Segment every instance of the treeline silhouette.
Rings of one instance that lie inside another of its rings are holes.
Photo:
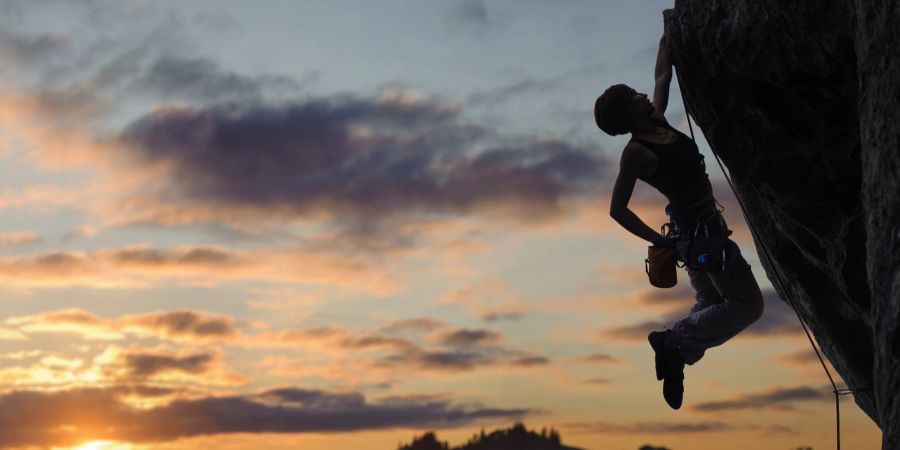
[[[474,435],[464,444],[451,448],[448,442],[439,441],[435,433],[430,431],[419,437],[413,439],[412,443],[398,446],[398,450],[584,450],[579,448],[562,445],[559,432],[554,429],[543,428],[540,433],[527,430],[523,423],[517,422],[511,428],[496,430],[487,435],[483,428],[480,433]]]
[[[493,431],[489,434],[485,433],[484,429],[474,435],[464,444],[454,447],[450,447],[448,442],[443,442],[438,439],[435,432],[429,431],[419,437],[415,437],[411,443],[406,445],[400,444],[397,450],[585,450],[580,448],[562,445],[559,432],[552,428],[548,429],[544,427],[539,433],[527,430],[523,423],[517,421],[511,428]],[[642,446],[638,450],[671,450],[666,447],[658,447],[647,444]],[[795,450],[813,450],[812,447],[800,447]]]

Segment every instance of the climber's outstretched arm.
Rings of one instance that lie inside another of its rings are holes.
[[[669,89],[672,78],[672,66],[665,40],[665,36],[663,36],[660,41],[655,70],[655,88],[653,96],[653,104],[656,110],[656,114],[662,116],[667,108],[669,93]]]

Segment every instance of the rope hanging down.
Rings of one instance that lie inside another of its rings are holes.
[[[840,415],[839,398],[843,395],[850,395],[854,392],[871,391],[871,389],[855,388],[838,389],[830,372],[804,321],[797,310],[791,298],[787,295],[787,300],[799,321],[804,332],[822,367],[832,387],[835,398],[837,450],[841,450],[840,425]],[[735,188],[717,153],[710,147],[718,163],[720,168],[741,208],[743,214],[753,237],[759,245],[769,266],[776,277],[781,292],[787,293],[780,275],[773,262],[763,241],[756,238],[758,235],[742,201]],[[682,97],[685,113],[692,139],[696,142],[694,135],[689,112],[683,94],[679,77],[678,82]]]

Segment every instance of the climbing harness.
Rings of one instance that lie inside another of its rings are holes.
[[[834,380],[818,348],[815,343],[809,330],[790,297],[786,296],[788,303],[794,311],[808,340],[825,372],[833,389],[835,398],[837,450],[841,449],[840,422],[840,413],[839,398],[843,395],[851,395],[855,392],[872,392],[871,388],[850,388],[838,389]],[[717,161],[719,166],[740,206],[751,233],[754,238],[758,235],[742,201],[736,190],[717,153],[710,147]],[[782,292],[788,293],[784,288],[784,284],[769,255],[768,250],[763,241],[757,239],[759,247],[763,250],[763,254],[776,277],[777,281]],[[690,118],[692,114],[689,111],[681,87],[681,80],[678,76],[678,82],[682,97],[684,108],[692,139],[695,140]]]

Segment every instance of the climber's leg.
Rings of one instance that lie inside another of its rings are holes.
[[[690,269],[692,286],[697,290],[697,302],[687,317],[677,322],[672,328],[673,333],[668,345],[679,348],[686,364],[693,364],[702,358],[706,349],[720,345],[736,335],[759,318],[763,311],[763,301],[760,289],[750,269],[736,244],[728,238],[726,245],[726,262],[724,270],[714,273]]]

